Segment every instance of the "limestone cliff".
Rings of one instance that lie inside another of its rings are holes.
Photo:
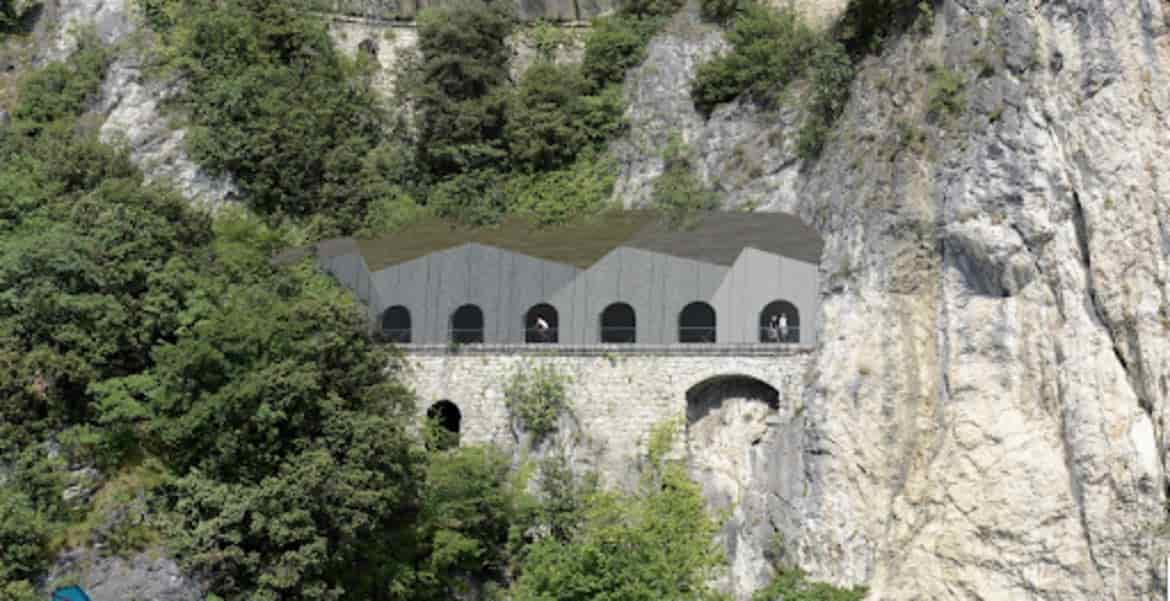
[[[776,452],[774,470],[800,474],[804,486],[771,492],[789,551],[814,575],[839,582],[868,582],[872,599],[1153,599],[1164,587],[1165,509],[1170,321],[1167,274],[1170,257],[1170,126],[1168,7],[1164,3],[1115,0],[1009,3],[987,0],[942,2],[929,36],[907,35],[864,64],[846,113],[821,159],[808,165],[795,157],[795,110],[765,114],[738,103],[719,108],[707,122],[690,109],[686,85],[697,63],[721,47],[720,33],[683,18],[652,44],[648,60],[627,82],[634,131],[617,149],[623,158],[622,196],[630,204],[643,202],[662,162],[652,151],[678,131],[701,158],[705,178],[733,205],[799,213],[826,237],[821,344],[806,387],[799,453]],[[961,114],[948,118],[926,115],[931,68],[961,72],[965,82]]]

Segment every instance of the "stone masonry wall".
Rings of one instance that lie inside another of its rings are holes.
[[[520,440],[513,429],[503,394],[512,374],[528,365],[552,364],[572,378],[568,395],[578,431],[596,443],[597,454],[590,461],[609,483],[631,485],[637,471],[631,468],[645,453],[645,444],[652,427],[667,420],[686,417],[688,389],[718,376],[747,376],[765,382],[779,391],[780,414],[791,414],[800,404],[801,389],[810,354],[796,350],[750,355],[721,355],[701,352],[673,353],[605,351],[602,347],[587,354],[559,354],[532,352],[479,352],[465,348],[458,352],[407,353],[410,370],[406,378],[418,395],[418,410],[421,416],[435,402],[446,399],[457,405],[462,415],[461,440],[463,444],[490,443],[505,449],[514,449]]]
[[[597,472],[606,485],[630,489],[637,485],[653,427],[673,419],[687,425],[683,435],[676,438],[672,456],[685,461],[714,514],[726,515],[719,537],[728,555],[729,571],[717,577],[715,584],[738,601],[746,601],[772,578],[774,563],[769,554],[776,541],[798,537],[802,523],[792,509],[814,492],[804,480],[807,446],[802,391],[812,355],[805,347],[765,348],[751,345],[740,348],[627,347],[561,347],[549,353],[529,346],[467,346],[455,352],[439,347],[407,353],[405,379],[417,392],[419,418],[438,400],[452,401],[461,411],[461,444],[494,444],[517,460],[534,459],[555,450],[565,454],[575,472]],[[549,363],[572,378],[567,395],[571,410],[561,417],[557,432],[533,448],[527,434],[512,421],[503,393],[516,370]]]

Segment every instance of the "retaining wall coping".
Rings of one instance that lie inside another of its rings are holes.
[[[443,344],[400,344],[396,347],[406,355],[506,355],[510,354],[560,356],[606,356],[610,355],[625,356],[636,355],[661,356],[787,356],[808,354],[814,350],[815,346],[790,343],[773,344],[742,343],[738,344],[599,344],[579,345],[557,344],[463,344],[454,346]]]

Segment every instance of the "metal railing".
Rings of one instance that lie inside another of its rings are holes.
[[[636,342],[636,327],[609,326],[611,327],[601,327],[601,340],[603,344],[607,343],[618,344],[631,344]]]
[[[799,326],[789,326],[783,329],[764,326],[760,328],[760,341],[764,343],[800,343],[800,330]]]
[[[543,344],[558,343],[558,329],[555,327],[547,328],[526,328],[525,333],[525,343]]]
[[[461,344],[478,344],[484,342],[484,332],[483,328],[451,328],[449,331],[449,340],[454,343]]]
[[[687,344],[596,343],[586,344],[555,344],[497,343],[471,344],[455,349],[449,344],[408,344],[400,347],[404,353],[428,355],[458,353],[477,355],[514,354],[519,355],[576,356],[611,356],[634,355],[666,356],[784,356],[805,354],[814,350],[815,346],[785,343],[752,343]]]
[[[412,332],[410,328],[391,328],[387,329],[382,329],[378,334],[378,339],[384,342],[391,342],[401,344],[407,344],[411,343],[412,336]]]
[[[687,326],[685,327],[679,327],[679,343],[716,343],[716,328],[709,326]]]

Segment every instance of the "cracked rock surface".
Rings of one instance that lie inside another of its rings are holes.
[[[848,107],[819,161],[802,163],[793,152],[802,95],[797,84],[786,107],[766,112],[738,102],[719,107],[707,121],[689,108],[688,89],[696,64],[722,48],[719,33],[681,18],[651,44],[647,60],[626,82],[632,132],[614,147],[623,161],[619,191],[627,205],[645,204],[662,161],[652,150],[675,132],[691,146],[705,181],[722,193],[727,206],[795,212],[826,237],[821,274],[824,295],[817,353],[794,427],[770,440],[767,518],[784,536],[786,554],[819,579],[870,585],[870,599],[1148,600],[1164,592],[1166,474],[1170,365],[1170,79],[1169,5],[1155,1],[1065,0],[1040,3],[949,0],[938,5],[930,34],[905,34],[862,63]],[[960,73],[965,83],[958,114],[928,115],[930,80],[942,67]]]

